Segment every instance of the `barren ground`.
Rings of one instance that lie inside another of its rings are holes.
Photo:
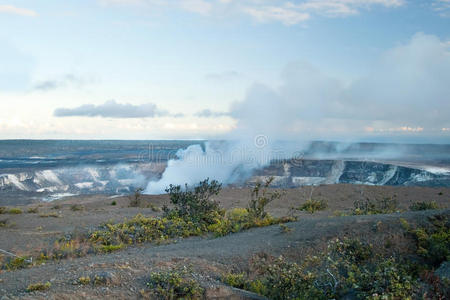
[[[217,280],[226,270],[243,268],[254,253],[262,252],[273,255],[283,255],[295,260],[322,250],[331,238],[346,236],[356,237],[381,245],[388,240],[393,242],[392,250],[406,251],[411,245],[405,240],[399,218],[403,218],[412,223],[426,222],[427,216],[440,213],[449,216],[450,188],[394,187],[359,186],[355,185],[329,185],[316,187],[311,196],[316,199],[325,199],[329,202],[326,210],[311,214],[294,209],[300,206],[311,195],[311,187],[287,190],[284,199],[269,204],[268,211],[275,216],[296,215],[299,221],[287,224],[294,230],[288,233],[282,233],[279,226],[252,229],[220,238],[204,237],[181,239],[171,244],[165,245],[144,244],[139,246],[132,246],[112,254],[96,255],[47,263],[41,266],[14,271],[0,271],[0,295],[6,298],[51,298],[55,299],[100,298],[140,298],[146,296],[146,281],[151,271],[176,266],[190,266],[197,274],[201,283],[207,290],[207,297],[238,299],[249,297],[222,285]],[[150,203],[158,207],[168,204],[168,196],[142,196],[140,208],[128,207],[130,199],[126,197],[111,198],[98,195],[68,198],[50,203],[42,203],[21,207],[24,213],[16,215],[0,214],[0,220],[7,220],[7,227],[0,227],[0,248],[17,254],[28,253],[53,243],[58,238],[66,234],[76,232],[85,233],[110,220],[121,221],[125,218],[130,218],[139,213],[146,215],[159,215],[150,208],[146,208]],[[355,200],[363,197],[378,199],[395,196],[402,212],[386,215],[336,217],[333,213],[352,209]],[[245,207],[250,197],[250,189],[226,188],[216,198],[224,208]],[[111,282],[103,286],[80,286],[72,283],[79,277],[101,273],[103,270],[111,274]],[[411,212],[406,210],[413,201],[436,201],[443,208],[438,211]],[[51,289],[46,292],[25,293],[26,288],[30,283],[51,281]],[[29,207],[38,207],[38,213],[26,213]],[[75,211],[71,209],[74,203],[83,209]],[[47,214],[53,214],[59,217],[42,217]],[[116,205],[110,205],[115,200]]]

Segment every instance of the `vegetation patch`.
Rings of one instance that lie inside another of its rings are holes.
[[[39,291],[45,291],[50,289],[51,285],[50,281],[45,283],[41,283],[31,284],[27,287],[26,291],[28,292]]]
[[[328,250],[318,257],[311,257],[300,264],[288,261],[282,256],[276,258],[265,255],[259,255],[252,260],[250,268],[253,272],[247,273],[227,274],[222,278],[223,282],[229,285],[254,292],[271,299],[337,299],[347,297],[358,299],[409,299],[417,292],[414,290],[417,279],[413,276],[414,272],[410,265],[393,257],[384,258],[378,255],[374,255],[372,246],[353,239],[344,239],[330,242]]]
[[[364,200],[359,199],[354,202],[354,207],[352,213],[354,215],[365,215],[384,214],[388,214],[398,212],[398,202],[395,195],[392,197],[385,197],[381,199],[372,199],[368,198],[362,199]]]
[[[7,210],[7,213],[10,214],[21,214],[23,213],[22,209],[18,208],[11,208]]]
[[[252,198],[248,208],[237,208],[226,212],[211,197],[219,193],[221,186],[217,181],[206,179],[193,188],[170,185],[167,191],[173,206],[169,209],[166,205],[163,209],[164,213],[163,217],[146,217],[140,214],[131,219],[124,222],[115,224],[107,223],[98,230],[91,233],[89,238],[92,243],[106,246],[123,244],[127,245],[146,242],[154,242],[158,243],[175,238],[204,235],[210,233],[216,236],[221,236],[251,228],[283,223],[296,220],[292,217],[274,218],[264,211],[265,205],[274,200],[279,198],[280,193],[269,193],[267,189],[271,181],[266,182],[261,192],[261,185],[257,185],[253,191]]]
[[[38,215],[40,216],[38,217],[45,218],[51,217],[58,218],[61,216],[59,214],[55,213],[43,213]]]
[[[328,206],[327,201],[325,200],[320,200],[308,199],[303,205],[299,207],[299,210],[304,211],[311,213],[311,214],[316,212],[317,211],[325,210]]]
[[[27,213],[38,213],[38,207],[30,207],[32,208],[28,208]]]
[[[439,209],[439,207],[436,202],[432,201],[427,202],[425,201],[421,202],[415,202],[408,208],[413,211],[432,210]]]
[[[61,238],[49,249],[41,250],[35,259],[35,264],[40,264],[50,260],[56,260],[68,258],[81,257],[91,253],[107,253],[119,250],[129,245],[150,242],[159,244],[178,238],[211,234],[217,236],[221,236],[254,227],[258,227],[284,223],[296,220],[292,217],[273,218],[265,210],[265,206],[272,201],[280,198],[282,193],[278,191],[267,191],[272,179],[268,180],[264,185],[258,184],[252,192],[252,199],[247,208],[236,208],[226,212],[211,198],[219,193],[221,186],[217,181],[207,179],[192,188],[171,185],[167,190],[172,204],[172,208],[164,207],[162,217],[149,217],[139,214],[132,218],[116,224],[109,222],[100,226],[97,230],[76,238]],[[57,213],[39,214],[40,217],[59,217]],[[3,263],[3,268],[10,269],[12,267],[6,267]],[[19,264],[13,268],[20,268]]]
[[[31,261],[29,257],[12,257],[5,259],[2,268],[10,271],[24,268],[28,267],[31,265]]]
[[[84,210],[84,206],[76,204],[72,204],[74,205],[71,205],[70,209],[73,211],[80,211]]]
[[[91,281],[90,277],[86,276],[81,276],[83,277],[79,277],[77,281],[78,284],[83,285],[89,285]]]
[[[0,227],[7,227],[8,225],[8,220],[6,219],[2,219],[4,220],[0,220]]]
[[[202,299],[205,291],[200,285],[186,269],[177,270],[158,272],[154,272],[150,274],[150,278],[147,284],[148,288],[151,289],[155,296],[165,299]]]
[[[100,252],[106,253],[110,253],[116,251],[117,251],[123,248],[125,246],[122,244],[118,244],[120,245],[102,245],[99,249]]]
[[[129,206],[132,207],[139,207],[140,203],[141,195],[142,197],[143,188],[137,188],[134,193],[134,197],[131,199],[130,200]]]
[[[426,263],[430,264],[435,267],[439,266],[442,262],[450,260],[450,224],[448,218],[439,214],[438,216],[430,217],[431,226],[427,227],[420,227],[412,229],[409,225],[403,225],[408,229],[410,234],[412,234],[416,241],[417,249],[417,254],[421,257],[425,259]]]

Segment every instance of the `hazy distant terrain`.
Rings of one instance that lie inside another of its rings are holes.
[[[177,151],[196,144],[204,147],[204,141],[68,141],[13,140],[0,142],[0,199],[3,204],[17,204],[43,200],[48,201],[70,195],[99,194],[117,195],[130,193],[139,188],[145,188],[149,182],[157,182],[164,173],[169,160],[178,160]],[[314,142],[304,149],[298,148],[297,157],[274,160],[256,169],[245,170],[246,166],[237,164],[233,171],[234,179],[227,183],[237,186],[245,186],[269,176],[275,176],[275,186],[288,188],[309,185],[343,183],[352,183],[373,185],[450,186],[450,145],[415,145],[362,143],[356,144],[349,144]],[[284,143],[279,147],[287,147]],[[185,182],[170,182],[181,184]],[[215,172],[213,167],[210,172]]]

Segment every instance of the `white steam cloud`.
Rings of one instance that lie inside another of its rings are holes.
[[[355,140],[372,134],[378,130],[386,134],[403,130],[409,134],[425,134],[448,135],[442,128],[450,128],[450,53],[448,45],[435,36],[419,33],[412,37],[409,43],[398,46],[386,52],[367,75],[346,86],[341,80],[328,76],[308,63],[297,63],[288,65],[282,74],[283,83],[277,89],[260,84],[251,86],[244,100],[233,104],[230,110],[230,116],[236,120],[236,128],[227,138],[238,142],[219,144],[206,144],[205,150],[198,146],[192,146],[177,153],[178,160],[171,160],[160,181],[149,183],[145,193],[161,193],[170,184],[196,183],[207,177],[226,183],[230,183],[249,174],[255,169],[263,166],[275,158],[287,158],[302,150],[300,146],[289,149],[284,148],[274,151],[280,144],[276,140],[303,141],[317,139],[348,139],[349,135]],[[259,134],[266,140],[263,148],[254,140]]]

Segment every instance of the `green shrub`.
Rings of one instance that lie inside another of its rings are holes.
[[[293,231],[293,229],[284,224],[280,224],[279,227],[280,225],[280,229],[281,233],[288,233]]]
[[[250,214],[248,210],[243,208],[234,208],[226,213],[225,216],[218,216],[213,223],[206,228],[217,236],[224,236],[231,233],[235,233],[244,230],[255,227],[263,227],[272,225],[285,223],[294,221],[297,219],[294,217],[290,217],[274,218],[269,214],[265,214],[265,218],[256,218]]]
[[[27,213],[38,213],[38,207],[30,207],[32,208],[28,208]]]
[[[139,207],[140,203],[140,199],[142,195],[142,193],[144,189],[142,188],[137,188],[134,193],[134,197],[130,200],[130,202],[129,206],[132,207]]]
[[[191,278],[190,274],[185,270],[177,271],[176,270],[165,272],[155,272],[151,273],[149,283],[148,281],[147,285],[156,295],[165,299],[198,299],[203,298],[204,290],[197,281]]]
[[[7,259],[5,264],[3,265],[3,269],[10,270],[15,270],[25,268],[29,266],[30,266],[30,261],[28,257],[14,257]]]
[[[256,184],[252,191],[251,195],[251,199],[247,209],[251,218],[258,219],[262,219],[266,218],[267,214],[265,210],[266,205],[275,200],[280,199],[283,195],[283,193],[277,190],[270,190],[269,188],[275,177],[271,177],[263,184],[260,182],[256,183]]]
[[[42,213],[44,214],[39,214],[39,217],[44,218],[52,217],[56,218],[59,218],[60,216],[59,214],[55,213]]]
[[[11,209],[7,210],[7,213],[10,214],[21,214],[24,212],[19,208],[9,208]]]
[[[361,263],[367,261],[373,254],[371,246],[363,243],[356,239],[351,239],[345,238],[342,240],[338,240],[330,242],[329,247],[332,253],[336,253],[345,260],[354,263]]]
[[[114,199],[111,203],[112,207],[113,206],[117,205],[117,203]]]
[[[198,224],[212,224],[216,216],[223,214],[223,210],[219,206],[218,202],[213,200],[211,196],[218,195],[221,189],[221,185],[218,181],[206,179],[207,180],[202,181],[192,189],[186,183],[184,190],[182,189],[180,185],[171,185],[165,190],[169,195],[171,203],[173,204],[173,208],[164,207],[163,209],[166,217],[180,217]]]
[[[44,291],[50,289],[51,285],[51,283],[49,282],[44,283],[46,284],[42,283],[31,284],[27,287],[26,291],[28,292],[39,291]]]
[[[120,249],[124,248],[124,245],[122,244],[118,244],[120,245],[102,245],[99,249],[99,251],[105,253],[109,253],[120,250]]]
[[[245,278],[243,273],[239,274],[227,274],[222,280],[231,286],[251,291],[272,299],[327,299],[318,288],[314,286],[315,276],[304,270],[302,266],[286,261],[282,256],[272,261],[257,262],[258,272],[259,276],[252,280]]]
[[[244,273],[239,273],[235,274],[231,273],[229,273],[224,276],[223,275],[222,281],[228,285],[241,289],[243,289],[247,288],[247,283],[246,274]]]
[[[429,228],[422,228],[422,227],[410,230],[416,240],[417,250],[417,254],[424,258],[427,262],[434,266],[437,266],[443,262],[443,261],[450,260],[450,229],[448,221],[449,220],[445,221],[445,217],[442,221],[438,218],[437,222],[433,222],[433,225]]]
[[[371,246],[363,243],[358,240],[346,239],[331,242],[326,252],[322,253],[317,257],[306,259],[300,264],[288,261],[283,257],[274,258],[260,255],[252,259],[250,268],[254,274],[246,276],[246,273],[228,274],[222,277],[222,281],[229,285],[254,292],[271,299],[338,299],[342,298],[363,299],[410,299],[414,295],[417,284],[412,271],[408,264],[393,258],[384,258],[374,254]]]
[[[365,215],[382,214],[386,214],[393,213],[397,211],[398,202],[395,196],[393,197],[385,197],[381,199],[377,199],[375,200],[367,198],[363,200],[358,199],[354,203],[353,215]]]
[[[73,211],[80,211],[84,210],[84,206],[78,204],[75,204],[71,205],[70,209]]]
[[[320,200],[308,199],[303,205],[299,207],[299,210],[304,211],[306,211],[312,214],[313,213],[317,211],[324,210],[329,206],[325,200]]]
[[[413,211],[432,210],[437,209],[439,208],[436,202],[432,201],[428,202],[422,201],[424,202],[415,202],[408,208]]]
[[[6,213],[6,208],[4,207],[0,207],[0,214],[2,214]]]
[[[82,285],[86,285],[90,284],[91,280],[90,277],[86,276],[85,277],[81,276],[83,277],[79,277],[77,281],[78,283]]]
[[[152,208],[150,209],[154,212],[160,212],[161,210],[160,208],[156,206],[152,203],[151,203],[147,205],[148,208]]]

